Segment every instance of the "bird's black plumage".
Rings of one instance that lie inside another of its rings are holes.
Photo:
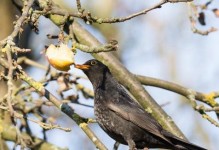
[[[87,75],[93,86],[95,94],[94,104],[94,108],[96,117],[98,123],[105,132],[114,139],[119,142],[123,144],[128,144],[130,149],[141,148],[139,149],[148,148],[161,148],[177,150],[207,150],[204,148],[202,148],[186,141],[175,136],[169,132],[163,129],[161,125],[148,113],[144,111],[142,107],[130,97],[126,91],[111,74],[107,66],[98,61],[93,59],[88,61],[82,65],[76,65],[76,68],[82,69],[85,74]]]

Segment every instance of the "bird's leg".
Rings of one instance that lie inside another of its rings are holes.
[[[120,143],[116,141],[114,145],[113,150],[117,150],[119,146]]]
[[[129,150],[137,150],[135,143],[132,139],[130,139],[128,140],[127,141],[129,147]]]

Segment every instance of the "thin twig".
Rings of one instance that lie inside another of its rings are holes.
[[[64,131],[69,132],[72,130],[69,128],[64,128],[59,125],[55,125],[50,123],[51,124],[45,123],[44,123],[38,120],[34,120],[34,119],[28,117],[27,119],[30,121],[31,121],[38,124],[39,125],[43,128],[47,130],[56,129],[64,130]]]
[[[12,47],[15,45],[13,41],[16,36],[22,31],[22,26],[25,21],[26,21],[28,14],[29,16],[29,11],[34,1],[35,0],[31,0],[27,2],[28,3],[24,5],[23,11],[21,16],[17,21],[14,27],[14,29],[12,33],[5,39],[1,41],[0,42],[0,46],[3,47],[4,47],[6,54],[8,62],[8,72],[7,79],[8,79],[7,83],[8,87],[7,100],[8,106],[11,116],[13,116],[14,112],[11,101],[12,101],[13,83],[12,84],[13,76],[13,69],[14,71],[13,61],[11,53],[12,51]]]
[[[198,104],[196,102],[195,98],[195,94],[196,92],[190,89],[188,89],[188,93],[189,93],[187,96],[188,100],[190,100],[190,102],[192,105],[192,106],[194,109],[195,110],[201,114],[203,118],[207,120],[211,123],[215,125],[217,127],[219,127],[219,123],[212,118],[207,114],[206,113],[203,108],[205,106],[200,106],[202,107],[198,106]]]
[[[217,28],[213,27],[210,28],[204,31],[201,30],[196,27],[196,24],[197,22],[195,18],[198,16],[197,8],[196,4],[195,6],[192,2],[190,3],[188,3],[188,7],[190,7],[189,14],[189,18],[191,25],[191,29],[193,32],[194,33],[199,34],[205,36],[213,32],[217,31]]]
[[[219,111],[219,107],[216,107],[212,108],[204,108],[202,109],[206,112]]]
[[[18,57],[17,63],[19,64],[23,62],[23,63],[39,68],[45,70],[47,70],[47,67],[46,66],[36,62],[24,56],[19,58]],[[93,98],[94,97],[94,93],[93,90],[90,89],[85,87],[81,84],[77,83],[76,86],[77,89],[81,91],[89,97]],[[85,106],[90,107],[94,107],[89,105],[83,104],[82,104],[74,102],[74,103]],[[4,59],[0,59],[0,62],[5,62]],[[8,68],[8,64],[4,65]],[[53,72],[52,74],[54,74]],[[81,76],[80,78],[82,78]]]
[[[47,67],[46,66],[36,62],[37,61],[34,61],[24,56],[23,57],[19,57],[17,61],[18,64],[24,63],[28,65],[30,65],[34,67],[41,68],[39,69],[47,70]]]
[[[0,42],[0,46],[4,46],[7,43],[11,45],[13,45],[13,40],[22,30],[22,26],[23,26],[25,21],[27,20],[27,16],[29,15],[29,11],[35,0],[29,0],[24,6],[22,14],[16,22],[15,27],[14,25],[14,30],[12,32],[8,37],[1,41]]]
[[[152,110],[152,114],[155,119],[158,120],[161,125],[167,130],[182,138],[186,139],[185,137],[172,120],[155,101],[147,91],[143,88],[141,84],[133,75],[133,74],[128,71],[119,61],[113,54],[109,53],[94,53],[96,54],[92,54],[95,58],[99,60],[109,67],[112,73],[119,81],[122,85],[124,85],[136,99],[145,109],[149,109],[148,108]],[[101,43],[85,29],[79,24],[75,21],[72,26],[74,33],[76,37],[79,41],[81,43],[90,46],[97,46],[101,45]]]
[[[6,53],[8,61],[8,72],[7,79],[8,79],[7,83],[8,87],[7,98],[7,102],[10,113],[10,114],[12,117],[14,113],[14,109],[13,109],[11,101],[12,101],[12,95],[13,89],[14,85],[13,87],[13,81],[12,83],[13,79],[13,72],[14,68],[13,64],[12,60],[13,62],[10,49],[8,47],[8,51],[7,49]]]
[[[82,12],[83,10],[81,6],[81,4],[80,0],[76,0],[78,12]]]
[[[61,148],[53,144],[49,143],[42,139],[40,139],[36,137],[29,137],[31,136],[24,132],[21,132],[21,134],[25,140],[27,144],[27,147],[32,148],[30,149],[45,150],[45,147],[50,150],[69,150],[66,148]],[[8,141],[12,141],[16,142],[17,136],[18,136],[16,130],[16,128],[10,125],[5,123],[5,122],[0,121],[0,125],[3,129],[1,133],[1,138]]]
[[[81,7],[80,0],[77,0],[77,6],[79,13],[78,12],[76,13],[69,12],[69,16],[74,17],[81,18],[85,20],[85,22],[90,23],[100,23],[98,24],[105,23],[117,23],[126,21],[141,15],[147,14],[149,12],[155,9],[161,8],[161,6],[168,2],[172,3],[185,2],[189,2],[193,0],[162,0],[158,3],[152,6],[151,7],[138,12],[125,17],[117,18],[102,18],[94,17],[90,12],[86,12],[83,8],[82,10]],[[50,11],[44,12],[40,12],[43,13],[57,15],[59,15],[64,16],[66,13],[67,12],[59,8],[54,6],[52,9],[47,9]],[[39,11],[35,13],[40,13]]]
[[[111,18],[107,19],[109,18],[101,19],[102,18],[97,19],[93,17],[91,17],[92,21],[99,23],[114,23],[123,22],[129,20],[138,16],[143,15],[147,13],[152,10],[159,8],[161,8],[162,5],[168,2],[167,0],[161,0],[160,2],[149,8],[145,9],[141,11],[128,16],[123,18]]]
[[[71,107],[64,103],[63,103],[59,100],[47,90],[44,87],[41,83],[37,82],[27,75],[18,64],[17,69],[17,71],[20,73],[18,74],[20,78],[31,86],[36,89],[36,91],[44,96],[50,101],[58,108],[76,122],[82,129],[96,146],[101,150],[107,150],[107,149],[104,144],[100,141],[91,129],[86,125],[88,121],[88,119],[85,119],[81,117],[77,114],[74,111]]]

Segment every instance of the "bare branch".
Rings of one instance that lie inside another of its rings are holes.
[[[81,8],[81,4],[80,0],[76,0],[78,12],[82,12],[84,10]]]
[[[76,0],[77,4],[78,11],[77,13],[67,12],[62,9],[58,8],[58,6],[54,6],[48,11],[43,13],[57,15],[59,15],[63,16],[67,13],[70,15],[68,16],[80,18],[84,20],[85,22],[89,24],[94,22],[95,23],[100,23],[98,24],[105,23],[117,23],[126,21],[141,15],[147,14],[149,12],[155,9],[161,8],[164,4],[169,2],[171,3],[186,2],[190,2],[193,0],[162,0],[156,4],[150,7],[138,12],[125,17],[117,18],[100,18],[93,15],[89,12],[86,12],[85,9],[82,9],[81,6],[80,0]],[[40,13],[39,11],[38,13]],[[45,5],[44,6],[45,8]]]
[[[135,75],[138,80],[143,84],[148,86],[152,86],[162,88],[179,94],[186,97],[190,102],[191,103],[193,108],[197,111],[206,119],[216,126],[219,127],[219,123],[210,117],[206,112],[210,112],[214,111],[218,116],[219,109],[219,105],[216,101],[215,99],[219,97],[219,92],[212,92],[208,94],[200,93],[202,92],[197,92],[188,88],[186,88],[180,85],[170,82],[154,78],[145,76]],[[199,101],[209,105],[209,106],[213,108],[207,108],[202,105],[198,105],[196,101],[196,100],[200,100]]]
[[[21,133],[21,134],[25,140],[25,142],[29,148],[34,148],[32,149],[37,148],[39,150],[45,150],[45,146],[47,149],[54,150],[68,150],[65,148],[61,148],[50,143],[46,142],[43,140],[35,137],[31,137],[26,133]],[[11,126],[12,125],[9,125],[4,122],[0,121],[0,125],[3,129],[1,133],[1,137],[5,140],[12,141],[16,142],[17,138],[17,135],[16,128]]]
[[[118,79],[121,84],[123,84],[145,109],[147,109],[147,108],[152,110],[152,114],[159,122],[164,128],[177,135],[183,138],[184,137],[183,135],[178,128],[174,123],[172,120],[153,99],[148,92],[144,89],[139,81],[125,68],[124,67],[111,53],[98,53],[92,55],[97,59],[101,61],[109,67],[114,76]],[[102,44],[86,30],[80,25],[77,23],[75,21],[72,27],[77,38],[81,43],[91,46],[98,46]]]
[[[116,51],[118,48],[118,42],[114,40],[113,40],[108,43],[109,44],[99,46],[97,47],[91,47],[81,44],[74,42],[73,45],[74,47],[88,53],[96,53],[103,52]]]
[[[37,92],[41,93],[43,95],[50,101],[58,108],[76,122],[82,129],[96,146],[101,150],[105,150],[107,149],[103,144],[96,136],[87,125],[85,125],[88,120],[81,117],[77,114],[74,111],[71,107],[64,103],[63,103],[60,101],[53,95],[47,90],[45,89],[41,83],[37,82],[30,77],[22,70],[20,66],[17,66],[18,72],[19,72],[19,76],[22,80],[26,82],[31,86],[37,90]]]
[[[204,35],[204,36],[209,34],[210,33],[217,31],[218,29],[214,27],[212,27],[208,29],[203,31],[199,29],[196,27],[197,21],[196,17],[200,15],[198,15],[198,11],[197,7],[199,6],[197,6],[192,3],[188,3],[189,8],[190,6],[189,14],[189,18],[191,25],[191,29],[193,32],[194,33],[201,34],[199,35]],[[203,6],[201,7],[208,7],[205,5],[209,5],[210,4],[206,4]],[[203,19],[204,21],[204,18]]]
[[[8,88],[7,97],[7,101],[9,109],[11,116],[13,116],[14,112],[12,105],[12,101],[11,103],[12,99],[13,85],[12,80],[13,82],[13,72],[14,68],[13,64],[12,60],[13,62],[11,54],[11,50],[8,48],[6,52],[7,57],[8,61],[8,73],[7,77],[8,81],[7,82]]]
[[[27,2],[28,3],[24,5],[23,11],[21,17],[18,17],[20,18],[16,21],[13,32],[5,39],[1,41],[0,42],[0,46],[4,46],[7,42],[9,45],[13,45],[13,39],[22,31],[22,27],[25,21],[26,21],[29,14],[29,11],[35,0],[30,0]]]
[[[170,82],[159,79],[154,78],[150,77],[143,76],[137,75],[135,75],[138,80],[143,84],[149,86],[153,86],[165,89],[179,94],[186,97],[190,94],[189,91],[189,89],[175,83]],[[200,92],[196,92],[194,93],[195,99],[196,99],[209,105],[212,107],[219,105],[214,99],[219,97],[219,92],[212,92],[209,94],[204,94]]]
[[[68,132],[72,131],[71,130],[70,128],[64,128],[59,125],[56,125],[49,123],[50,124],[42,122],[38,120],[34,120],[34,119],[28,117],[27,119],[35,123],[36,123],[43,128],[49,130],[54,129],[58,129]]]
[[[152,10],[159,8],[161,8],[162,5],[168,2],[167,0],[161,0],[160,2],[149,8],[145,9],[141,11],[128,16],[123,18],[108,18],[110,19],[106,18],[102,18],[104,19],[100,18],[98,19],[94,17],[91,17],[91,19],[93,22],[102,23],[114,23],[123,22],[131,19],[138,16],[143,15],[147,13]]]
[[[194,110],[198,111],[202,116],[205,120],[206,119],[217,127],[219,127],[219,123],[212,118],[207,114],[205,113],[204,108],[205,110],[204,106],[198,106],[198,105],[195,100],[195,91],[191,90],[188,90],[188,93],[191,93],[186,97],[190,100],[190,104],[191,102],[193,109],[194,107]]]

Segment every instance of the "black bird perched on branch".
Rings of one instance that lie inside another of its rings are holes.
[[[162,127],[149,113],[145,112],[143,108],[136,102],[132,99],[124,89],[112,75],[109,70],[107,66],[98,61],[93,59],[88,61],[82,65],[75,65],[75,67],[81,69],[87,75],[93,86],[95,94],[94,104],[94,108],[96,117],[98,123],[105,132],[111,137],[115,140],[123,144],[128,144],[131,150],[138,148],[142,149],[145,148],[161,148],[177,150],[207,150],[204,148],[202,148],[186,141],[177,137],[171,133],[162,128]]]

